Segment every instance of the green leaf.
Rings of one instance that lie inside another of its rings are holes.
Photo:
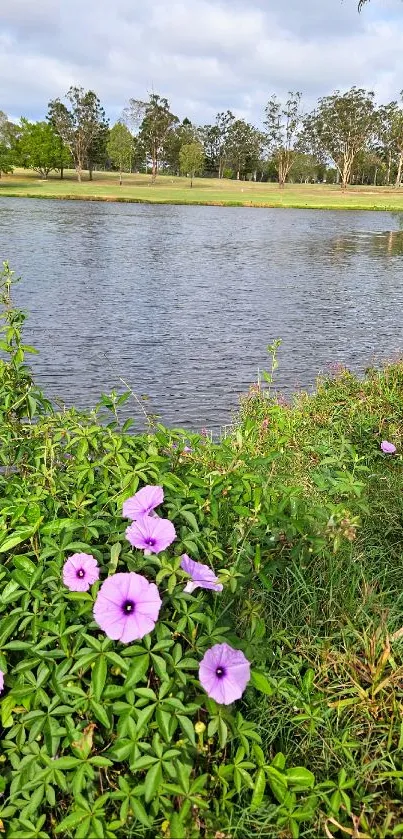
[[[179,722],[181,728],[184,733],[190,741],[194,747],[196,746],[195,733],[194,727],[190,719],[186,716],[178,715],[177,718]]]
[[[12,713],[14,706],[15,708],[16,701],[11,693],[1,700],[1,721],[2,727],[7,728],[11,727],[13,724],[13,720]]]
[[[28,528],[22,528],[9,535],[3,542],[0,546],[0,553],[4,553],[9,551],[17,545],[29,539],[36,531],[37,527],[32,527]]]
[[[259,808],[262,802],[264,795],[265,790],[266,782],[265,772],[263,768],[260,768],[257,773],[252,797],[250,806],[252,811]]]
[[[97,702],[100,702],[107,675],[107,665],[106,660],[104,655],[99,655],[96,660],[94,667],[92,671],[92,676],[91,680],[93,693]]]
[[[287,780],[290,785],[299,787],[301,791],[313,788],[315,784],[315,777],[311,771],[303,767],[293,767],[285,771]]]
[[[100,755],[95,755],[97,756],[91,757],[89,762],[93,765],[99,767],[107,767],[112,765],[112,761],[111,761],[107,758],[103,757]]]
[[[163,779],[161,766],[159,762],[153,765],[148,771],[145,780],[145,801],[148,803],[157,797],[157,791],[158,791]]]
[[[174,812],[170,819],[170,835],[172,838],[175,837],[175,839],[186,839],[186,830],[180,818],[178,813]]]
[[[266,767],[266,771],[268,778],[268,782],[273,794],[279,803],[283,803],[285,798],[287,794],[287,780],[272,766]]]
[[[142,679],[143,679],[149,667],[149,653],[143,653],[140,655],[135,656],[129,668],[125,682],[126,691],[130,689]]]
[[[86,816],[88,815],[81,810],[77,810],[65,817],[54,829],[55,833],[62,833],[78,826]]]
[[[93,712],[97,720],[105,727],[109,729],[111,725],[108,715],[104,707],[99,703],[94,700],[90,700],[90,704]]]
[[[160,732],[162,736],[166,743],[170,743],[171,739],[170,730],[171,716],[168,712],[164,711],[160,708],[157,708],[156,715],[156,719],[158,726]]]
[[[108,575],[114,574],[116,572],[119,558],[122,548],[121,543],[117,542],[111,548],[111,557],[108,568]]]
[[[54,760],[52,763],[52,769],[66,770],[70,770],[74,768],[81,763],[80,759],[72,756],[64,756]]]
[[[267,678],[265,675],[252,669],[251,674],[251,682],[253,686],[259,691],[263,693],[268,696],[273,696],[274,691]]]
[[[194,532],[199,532],[199,527],[196,519],[193,513],[187,510],[183,509],[182,508],[181,513],[181,514],[186,520]]]
[[[147,827],[151,827],[151,823],[143,806],[137,797],[131,796],[130,803],[131,809],[135,818],[142,824]]]
[[[218,723],[218,733],[219,741],[221,748],[224,748],[226,744],[227,740],[228,732],[228,728],[226,724],[222,718],[220,716]]]

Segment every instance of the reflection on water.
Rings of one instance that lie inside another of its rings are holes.
[[[396,231],[390,230],[385,232],[373,233],[362,233],[361,235],[347,234],[340,234],[334,237],[334,240],[325,244],[330,248],[330,252],[335,259],[341,258],[345,255],[354,254],[359,254],[363,248],[367,248],[369,253],[374,256],[380,255],[397,256],[403,255],[403,230]]]
[[[150,394],[150,408],[171,425],[216,428],[229,420],[238,399],[267,364],[266,347],[276,336],[283,339],[276,385],[286,392],[313,385],[317,373],[337,361],[358,370],[400,351],[403,345],[400,323],[396,315],[402,299],[403,214],[117,204],[0,198],[0,256],[24,277],[17,290],[17,299],[31,314],[27,328],[27,341],[36,345],[42,353],[32,361],[38,378],[50,395],[82,407],[92,406],[101,392],[114,388],[122,376],[137,394]],[[136,402],[129,402],[125,413],[140,414]]]

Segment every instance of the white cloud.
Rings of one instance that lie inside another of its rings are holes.
[[[0,108],[11,114],[25,114],[32,118],[44,118],[49,98],[63,95],[72,83],[96,90],[111,119],[117,119],[130,96],[142,98],[152,89],[168,97],[175,112],[199,122],[211,121],[217,111],[229,108],[259,125],[265,103],[272,92],[282,95],[289,90],[302,90],[307,108],[318,98],[337,88],[345,89],[354,84],[374,89],[380,101],[397,98],[403,84],[403,4],[398,0],[372,0],[358,16],[354,0],[249,0],[248,6],[240,0],[136,0],[44,0],[0,0]]]

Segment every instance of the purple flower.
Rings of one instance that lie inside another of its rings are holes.
[[[77,553],[68,558],[63,567],[63,583],[72,591],[76,591],[80,592],[87,591],[94,582],[99,579],[99,569],[98,564],[94,557],[85,553]]]
[[[145,515],[149,515],[157,506],[163,502],[164,495],[162,486],[152,486],[148,485],[141,489],[133,496],[127,499],[123,505],[123,517],[128,518],[134,521],[140,517]]]
[[[220,704],[228,705],[241,697],[250,679],[250,664],[242,652],[234,649],[225,643],[215,645],[205,653],[199,667],[199,679],[208,696]]]
[[[396,446],[388,441],[384,440],[385,441],[382,441],[380,445],[381,449],[384,453],[393,454],[396,452]]]
[[[185,572],[191,576],[192,580],[187,583],[184,589],[184,592],[191,593],[198,587],[222,592],[223,586],[219,582],[213,571],[206,565],[193,560],[189,556],[185,554],[181,557],[181,567]]]
[[[192,452],[192,448],[186,445],[183,449],[182,454],[186,454]]]
[[[157,554],[168,547],[172,543],[176,537],[176,532],[174,526],[169,520],[145,515],[133,522],[126,530],[126,537],[132,546],[148,552]]]
[[[3,691],[4,687],[4,674],[0,669],[0,693]]]
[[[113,574],[103,582],[96,599],[93,612],[95,621],[109,638],[126,643],[142,638],[154,629],[161,605],[161,599],[156,585],[150,582],[142,575],[133,572]]]

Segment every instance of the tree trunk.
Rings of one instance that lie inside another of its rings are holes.
[[[152,183],[155,183],[157,174],[157,163],[156,159],[153,159],[152,164]]]
[[[190,187],[191,189],[193,186],[193,174],[191,174]]]
[[[91,163],[90,162],[88,170],[89,172],[89,180],[92,181],[93,179],[93,164]]]
[[[82,178],[82,170],[80,165],[77,165],[76,168],[77,174],[77,178],[78,182],[81,182]]]
[[[386,184],[389,185],[390,185],[390,179],[391,165],[391,161],[392,155],[391,150],[389,150],[388,159],[387,175],[386,180]]]
[[[374,180],[374,184],[376,187],[377,183],[377,177],[378,167],[375,167]]]
[[[402,170],[403,164],[403,150],[399,153],[399,158],[398,169],[395,183],[395,187],[400,187],[401,183]]]
[[[64,167],[62,164],[60,167],[60,179],[63,180],[64,178]]]
[[[240,172],[241,171],[237,170],[237,178],[236,178],[239,182],[240,178]]]
[[[119,185],[122,186],[122,170],[120,170],[119,175]]]

